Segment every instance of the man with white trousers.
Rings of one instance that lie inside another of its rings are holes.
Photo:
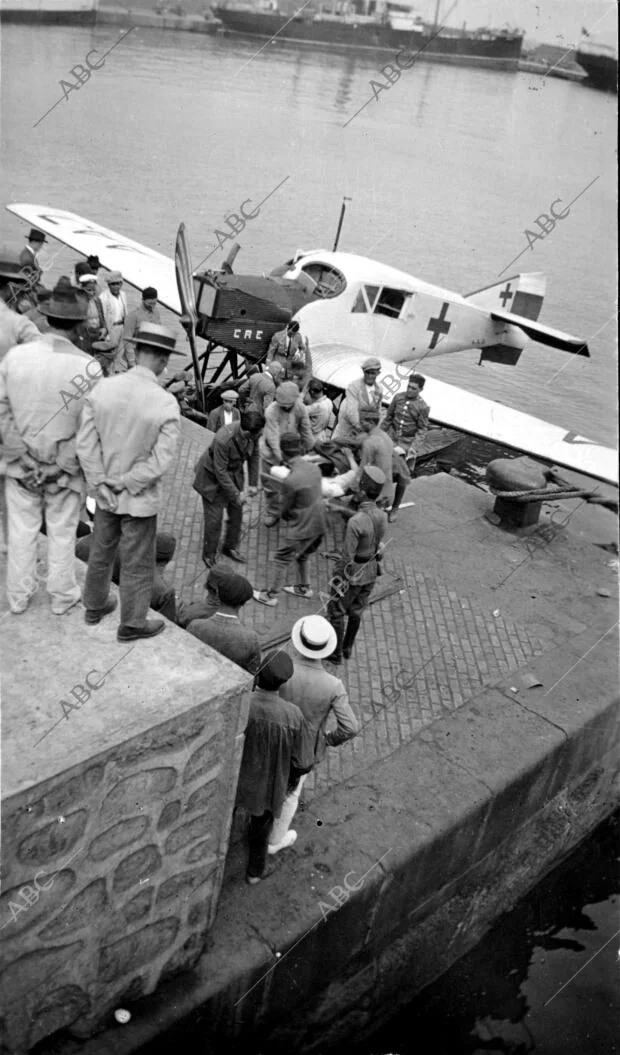
[[[292,628],[291,637],[293,648],[294,673],[292,677],[281,686],[279,693],[282,698],[297,705],[305,718],[314,747],[314,766],[322,760],[328,747],[336,747],[353,738],[359,731],[359,724],[349,703],[346,690],[341,680],[325,670],[322,663],[336,648],[337,636],[329,622],[321,616],[311,615],[299,619]],[[300,794],[308,774],[303,774],[286,797],[279,813],[275,818],[269,838],[268,852],[272,855],[293,845],[298,833],[288,828],[298,808]],[[336,720],[336,728],[326,732],[325,728],[331,714]]]

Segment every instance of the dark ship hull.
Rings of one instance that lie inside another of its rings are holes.
[[[395,29],[388,24],[366,23],[300,15],[290,18],[283,14],[237,8],[213,7],[213,13],[229,31],[242,35],[269,39],[274,38],[274,44],[281,43],[396,53],[402,49],[421,60],[468,65],[488,66],[497,69],[517,70],[521,52],[523,36],[511,34],[470,33],[438,28],[434,31],[428,26],[419,31]]]
[[[587,74],[587,83],[597,88],[608,91],[617,92],[618,65],[617,57],[611,54],[605,54],[579,49],[577,53],[577,60],[579,64]]]

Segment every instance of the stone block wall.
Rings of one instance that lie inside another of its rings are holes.
[[[8,772],[2,808],[2,879],[0,898],[0,1052],[4,1055],[22,1055],[42,1038],[65,1026],[77,1036],[85,1036],[113,1021],[113,1012],[127,1001],[152,992],[161,980],[195,964],[215,915],[224,867],[247,716],[249,677],[244,671],[171,627],[166,634],[201,676],[202,703],[196,705],[196,676],[187,691],[185,709],[171,670],[169,688],[176,705],[162,721],[151,699],[152,723],[132,736],[114,729],[113,744],[44,780],[23,786]],[[48,757],[59,741],[46,740]],[[133,674],[134,683],[145,678],[138,668]],[[5,734],[5,755],[12,748]],[[137,702],[128,693],[124,705]],[[148,681],[142,686],[148,704]],[[125,731],[137,722],[125,721]],[[132,671],[124,674],[131,686]],[[20,772],[14,757],[11,769]],[[24,692],[25,709],[31,704]],[[19,736],[13,746],[19,753]]]

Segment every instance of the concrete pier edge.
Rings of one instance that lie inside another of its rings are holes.
[[[331,1039],[347,1039],[378,1021],[376,994],[379,987],[386,997],[385,1018],[476,944],[494,921],[562,859],[618,802],[617,774],[620,730],[616,673],[616,630],[604,635],[594,627],[540,658],[536,669],[545,686],[562,679],[552,691],[540,687],[517,699],[511,691],[515,673],[419,734],[413,742],[312,802],[314,812],[298,815],[296,847],[282,856],[277,873],[258,888],[247,888],[240,873],[225,882],[216,920],[197,968],[162,985],[157,992],[130,1007],[134,1017],[126,1027],[115,1024],[80,1045],[67,1039],[63,1052],[128,1054],[177,1026],[186,1030],[200,1022],[206,1041],[257,1040],[268,1033],[272,1051],[317,1051]],[[596,647],[597,695],[592,697],[592,667],[578,660]],[[418,964],[406,983],[394,984],[415,952]],[[364,877],[362,886],[334,899],[333,890],[346,890],[345,876],[351,889]],[[373,778],[380,768],[382,788],[373,787]],[[366,993],[366,1010],[352,1011]],[[55,1046],[39,1045],[40,1055],[59,1048]],[[390,969],[380,967],[386,956],[393,961]],[[295,1018],[294,1030],[281,1026]]]

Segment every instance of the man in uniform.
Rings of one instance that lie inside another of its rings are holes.
[[[117,605],[108,595],[116,553],[120,555],[121,622],[116,636],[120,642],[155,636],[166,628],[163,620],[147,620],[154,580],[157,518],[162,499],[162,479],[173,460],[178,439],[180,414],[177,402],[158,382],[172,354],[178,354],[174,333],[161,325],[143,323],[136,337],[136,366],[124,374],[104,379],[87,398],[77,439],[77,452],[91,491],[95,492],[97,504],[84,593],[85,619],[88,624],[97,623]]]
[[[326,528],[325,514],[322,497],[322,476],[317,466],[301,458],[301,441],[295,433],[282,435],[280,442],[282,456],[291,473],[281,482],[281,492],[279,518],[286,524],[286,532],[275,555],[273,573],[267,591],[254,591],[254,599],[270,607],[275,607],[278,602],[277,596],[286,579],[289,564],[295,559],[297,567],[296,584],[283,587],[288,592],[298,596],[310,598],[313,594],[308,582],[307,559],[320,547]]]
[[[260,441],[259,447],[263,468],[267,514],[264,521],[265,526],[273,526],[279,517],[279,492],[273,485],[269,478],[269,472],[272,467],[283,463],[280,441],[282,435],[293,432],[301,438],[302,453],[306,453],[313,448],[314,443],[307,409],[301,400],[298,386],[293,382],[284,382],[277,388],[275,398],[265,413],[265,426]]]
[[[128,313],[126,296],[122,290],[123,279],[120,271],[111,271],[107,277],[108,289],[103,292],[100,297],[103,309],[108,338],[115,350],[114,364],[111,373],[124,372],[128,367],[125,351],[125,343],[123,339],[125,322]]]
[[[267,352],[266,363],[279,360],[284,370],[284,380],[293,380],[297,382],[312,376],[312,365],[308,339],[301,336],[299,322],[291,320],[284,329],[275,333],[271,339]]]
[[[81,507],[85,493],[85,482],[76,451],[76,436],[86,393],[101,377],[100,367],[72,342],[86,311],[86,300],[78,291],[59,283],[42,309],[48,318],[49,330],[30,342],[10,349],[0,364],[0,432],[6,464],[6,493],[8,524],[7,592],[11,611],[16,614],[24,613],[36,589],[37,539],[45,517],[48,540],[48,572],[47,585],[53,614],[62,615],[80,601],[80,588],[77,582],[74,548]]]
[[[244,411],[239,421],[221,428],[197,463],[193,486],[203,500],[204,527],[203,546],[203,561],[207,568],[213,568],[219,546],[223,517],[226,510],[228,520],[222,554],[239,563],[245,563],[245,559],[238,550],[242,527],[244,472],[244,463],[264,422],[263,416],[254,411]]]
[[[129,368],[135,365],[135,358],[131,339],[135,337],[142,322],[161,323],[160,313],[157,307],[157,290],[153,287],[147,287],[143,290],[141,303],[126,316],[123,335],[124,345],[124,356]]]
[[[394,443],[394,477],[396,484],[394,500],[389,516],[390,523],[395,520],[408,484],[411,480],[421,443],[428,429],[429,415],[429,407],[420,395],[425,383],[425,378],[421,374],[414,373],[409,376],[406,392],[398,394],[393,398],[382,426]]]
[[[347,522],[341,557],[336,564],[335,573],[330,581],[330,598],[327,609],[327,617],[337,634],[338,643],[330,659],[330,663],[339,664],[343,657],[348,660],[360,625],[363,612],[368,605],[374,584],[380,571],[380,564],[382,557],[382,542],[387,526],[387,517],[384,511],[377,507],[376,501],[386,481],[385,474],[375,466],[368,466],[363,470],[360,482],[361,499],[358,510]]]
[[[375,409],[380,411],[382,396],[381,388],[377,383],[377,378],[381,370],[381,364],[378,359],[371,357],[362,363],[363,378],[350,384],[346,390],[345,397],[340,406],[337,424],[332,437],[333,441],[346,445],[353,441],[359,441],[362,431],[360,421],[360,410],[365,409]]]

